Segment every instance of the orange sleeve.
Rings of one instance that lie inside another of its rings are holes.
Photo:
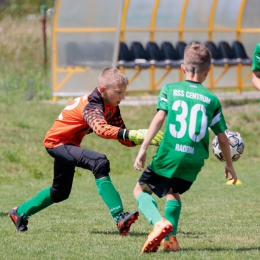
[[[91,128],[99,137],[107,139],[112,139],[117,140],[122,144],[129,147],[134,147],[135,145],[132,141],[128,140],[118,139],[118,133],[120,129],[125,128],[125,126],[122,119],[120,115],[121,114],[116,112],[114,116],[112,117],[107,121],[105,119],[103,111],[102,111],[98,109],[86,109],[83,113],[83,117],[84,119],[88,124]]]
[[[117,140],[118,131],[120,130],[120,127],[116,127],[108,124],[109,123],[105,120],[103,112],[101,110],[95,109],[93,110],[89,109],[84,111],[83,116],[85,120],[92,129],[99,137],[107,139],[115,139]]]
[[[113,117],[108,120],[108,124],[110,124],[114,126],[117,126],[121,129],[126,129],[126,127],[120,113],[119,107],[118,106],[116,112]],[[134,147],[136,146],[133,142],[129,140],[125,140],[121,139],[118,138],[118,140],[121,144],[126,146],[129,147]]]

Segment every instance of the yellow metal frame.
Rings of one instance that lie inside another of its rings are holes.
[[[199,29],[201,28],[194,29],[184,28],[185,19],[189,2],[189,0],[183,0],[182,8],[179,23],[179,28],[167,29],[156,29],[156,21],[158,9],[160,5],[161,0],[155,0],[151,15],[150,28],[146,29],[134,28],[130,29],[126,28],[126,20],[129,7],[131,0],[125,0],[122,12],[120,28],[120,41],[125,42],[125,34],[128,32],[148,32],[150,35],[150,41],[155,41],[155,34],[161,32],[171,32],[178,33],[180,42],[184,40],[184,32],[200,33],[203,32],[208,33],[208,39],[212,41],[214,32],[227,33],[232,32],[236,32],[236,39],[240,41],[242,33],[260,33],[260,28],[246,28],[242,29],[242,21],[247,0],[241,0],[237,20],[236,28],[232,29],[222,28],[224,29],[214,29],[214,23],[215,15],[219,0],[213,0],[212,6],[209,15],[209,23],[207,29]],[[53,45],[52,56],[52,67],[53,91],[55,92],[59,91],[66,82],[76,73],[84,72],[90,68],[86,67],[84,68],[80,67],[75,67],[57,68],[57,40],[56,33],[81,33],[104,32],[116,32],[118,28],[57,28],[57,23],[61,0],[57,0],[53,22],[52,47]],[[168,67],[164,69],[152,67],[144,70],[148,70],[150,74],[150,91],[155,91],[160,84],[166,77],[171,72],[172,68]],[[245,86],[245,82],[249,79],[251,72],[249,72],[246,76],[242,77],[242,69],[246,66],[239,64],[235,67],[237,70],[237,85],[233,87],[238,89],[238,93],[241,93],[243,88],[254,87],[252,86]],[[227,65],[224,66],[222,71],[217,78],[214,78],[214,72],[215,68],[212,64],[212,68],[209,75],[209,88],[214,89],[223,76],[226,74],[231,67]],[[130,85],[138,77],[143,70],[137,66],[135,69],[130,69],[136,71],[130,79]],[[67,73],[61,82],[57,83],[57,73],[62,72]],[[156,70],[165,70],[165,73],[156,81]],[[183,75],[180,68],[176,68],[179,70],[179,81],[183,80]],[[126,69],[120,66],[121,71],[125,72]]]
[[[219,0],[214,0],[211,11],[209,25],[209,40],[212,41],[213,39],[213,31],[216,32],[236,32],[237,37],[236,37],[238,41],[241,41],[241,32],[245,33],[249,32],[254,29],[243,29],[241,28],[242,24],[243,14],[246,3],[246,0],[242,0],[241,3],[239,10],[236,29],[231,29],[213,30],[214,24],[215,12],[217,7],[218,1]],[[234,86],[234,88],[237,88],[238,95],[242,93],[242,88],[247,88],[252,86],[246,86],[244,85],[251,75],[251,70],[243,79],[242,75],[242,71],[243,67],[249,67],[249,65],[243,65],[240,63],[235,67],[237,70],[237,86]],[[214,71],[214,65],[212,65],[212,66],[209,77],[210,87],[208,88],[213,89],[222,77],[227,73],[230,68],[234,68],[234,66],[230,67],[226,64],[225,64],[224,68],[220,75],[219,75],[215,80],[213,75]],[[260,30],[255,29],[254,32],[256,31],[260,31]]]
[[[160,32],[177,32],[179,35],[179,40],[182,41],[184,40],[183,33],[188,32],[199,33],[204,32],[208,33],[208,38],[211,42],[213,39],[213,32],[220,32],[224,33],[235,32],[237,40],[241,41],[241,33],[249,33],[260,32],[260,29],[254,29],[250,28],[246,29],[241,29],[244,10],[246,4],[246,0],[242,0],[240,6],[237,20],[237,24],[236,28],[232,29],[225,28],[221,29],[214,29],[214,22],[215,14],[218,4],[218,0],[213,1],[210,13],[209,23],[207,29],[194,29],[184,28],[185,19],[189,2],[189,0],[184,0],[180,17],[179,28],[173,29],[156,29],[156,17],[160,2],[160,0],[155,0],[153,9],[151,17],[150,28],[146,29],[135,28],[127,29],[125,28],[126,22],[126,18],[129,5],[131,0],[126,0],[125,3],[122,18],[120,37],[120,41],[125,41],[125,33],[130,32],[150,32],[150,41],[155,41],[155,33]],[[243,88],[254,87],[252,86],[244,86],[245,82],[250,78],[251,72],[250,72],[242,79],[242,67],[248,67],[248,65],[243,65],[240,63],[236,66],[229,67],[227,63],[222,67],[217,68],[223,69],[216,79],[214,76],[214,70],[215,68],[213,64],[209,75],[209,88],[214,89],[219,81],[224,77],[231,68],[237,68],[237,85],[229,88],[237,88],[238,93],[241,93]],[[150,90],[154,91],[170,72],[172,69],[168,67],[165,70],[165,72],[161,78],[157,81],[155,79],[155,70],[160,68],[156,68],[154,66],[145,70],[150,70]],[[134,81],[141,72],[141,68],[137,68],[137,72],[130,80],[130,84]],[[183,79],[183,75],[181,69],[177,68],[179,71],[179,80],[182,81]],[[125,68],[124,70],[121,66],[120,69],[125,73]]]
[[[85,67],[78,67],[80,66],[72,67],[60,68],[58,67],[57,58],[57,33],[83,33],[104,32],[117,32],[118,28],[58,28],[57,26],[58,16],[60,8],[60,4],[62,0],[56,0],[55,11],[53,20],[52,31],[52,78],[53,92],[56,92],[60,90],[69,80],[75,73],[83,73],[90,69],[91,68],[87,66]],[[58,84],[57,78],[57,73],[66,73],[66,75]],[[57,101],[57,96],[53,95],[52,97],[53,101]]]

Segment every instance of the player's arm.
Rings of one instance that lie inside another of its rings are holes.
[[[237,178],[235,170],[234,170],[231,156],[229,143],[226,135],[225,132],[221,132],[223,133],[218,134],[218,139],[220,147],[226,163],[225,170],[225,175],[227,179],[228,177],[228,173],[230,173],[232,177],[229,179],[232,180],[233,178],[233,184],[236,184],[237,180]]]
[[[260,91],[260,71],[252,71],[252,82],[256,88],[258,88]]]
[[[136,145],[135,143],[128,139],[123,139],[123,134],[119,134],[121,133],[125,130],[123,126],[124,126],[123,121],[119,118],[114,118],[114,122],[110,120],[110,123],[105,119],[103,111],[99,109],[85,109],[83,112],[83,117],[95,134],[96,134],[100,137],[106,139],[112,139],[117,140],[122,144],[128,147],[135,147]]]
[[[88,124],[93,131],[94,132],[100,137],[107,139],[117,139],[117,135],[119,130],[120,130],[120,127],[113,126],[109,124],[108,123],[105,118],[104,115],[103,111],[98,109],[85,109],[83,112],[83,118]]]
[[[141,146],[137,156],[135,160],[134,167],[135,169],[140,171],[141,169],[139,168],[141,165],[142,169],[145,165],[146,157],[146,151],[150,143],[155,137],[160,130],[164,122],[166,115],[166,111],[160,109],[154,117],[150,125],[144,140]]]
[[[125,143],[131,141],[134,145],[138,145],[142,144],[147,133],[148,129],[130,130],[127,129],[121,116],[120,110],[118,106],[115,113],[108,121],[108,124],[115,125],[113,126],[117,126],[121,129],[118,132],[118,141],[124,145],[128,145]],[[159,145],[164,134],[160,131],[158,131],[152,140],[151,139],[150,145]]]
[[[103,111],[98,109],[85,109],[83,113],[83,118],[97,135],[102,138],[109,139],[120,140],[122,144],[127,146],[132,147],[142,143],[146,134],[147,129],[135,130],[129,130],[125,128],[123,121],[119,115],[115,114],[116,115],[113,120],[111,119],[109,120],[110,124],[105,119]],[[151,142],[151,144],[155,145],[159,145],[162,138],[163,133],[159,132]]]

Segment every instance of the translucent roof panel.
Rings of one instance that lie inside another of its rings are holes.
[[[77,95],[80,93],[86,93],[90,92],[96,87],[98,75],[107,67],[115,67],[117,63],[118,55],[119,38],[121,17],[124,0],[116,0],[112,1],[102,0],[86,0],[82,1],[78,0],[57,0],[55,3],[55,12],[53,20],[52,58],[52,78],[55,95]]]
[[[184,0],[162,0],[164,1],[160,1],[160,2],[157,13],[156,24],[156,29],[178,29],[179,27],[179,23],[183,5]]]
[[[62,0],[60,6],[58,20],[58,27],[73,28],[81,28],[98,27],[96,28],[105,27],[113,27],[118,21],[118,15],[121,11],[120,8],[122,8],[122,0],[105,1],[103,0],[72,0],[74,1],[68,0]]]
[[[160,46],[163,41],[169,41],[175,46],[178,41],[183,41],[189,45],[193,40],[203,44],[207,40],[213,40],[217,45],[221,41],[227,41],[230,45],[235,40],[240,40],[243,44],[249,57],[251,57],[256,43],[259,41],[259,16],[260,0],[115,0],[111,1],[105,0],[56,0],[53,20],[52,41],[52,67],[53,87],[55,95],[72,95],[92,91],[96,84],[98,75],[105,67],[117,67],[119,44],[122,40],[130,47],[132,41],[140,41],[145,48],[148,41],[154,41]],[[173,70],[169,74],[161,68],[145,69],[141,73],[133,68],[127,69],[123,71],[128,75],[131,82],[129,89],[142,90],[140,89],[152,90],[156,88],[160,88],[162,84],[170,80],[183,79],[178,70]],[[221,68],[214,69],[214,79],[221,75],[221,80],[218,81],[217,86],[227,85],[226,80],[236,85],[236,68],[234,67],[227,72],[223,77]],[[250,66],[242,69],[242,77],[250,72]]]
[[[258,0],[247,0],[245,6],[243,14],[242,25],[241,24],[242,29],[246,29],[251,28],[259,29],[260,25],[259,10],[260,9],[255,7],[260,6],[260,1]],[[250,32],[252,33],[242,33],[241,36],[241,40],[246,48],[247,54],[249,57],[253,57],[252,56],[256,43],[260,41],[259,33],[254,33]]]
[[[254,49],[256,44],[256,43],[260,41],[259,34],[255,33],[256,34],[249,33],[251,34],[242,34],[241,38],[241,42],[242,42],[245,48],[247,54],[249,58],[252,58]]]
[[[111,66],[113,58],[115,45],[115,35],[111,33],[93,33],[89,34],[85,33],[57,33],[57,47],[58,45],[57,54],[57,64],[59,67],[74,66],[81,66],[85,67],[87,66],[104,68],[103,67]]]
[[[242,28],[259,28],[260,26],[259,8],[257,8],[255,7],[260,5],[260,1],[258,0],[247,0],[246,3],[244,10],[242,24]]]
[[[184,27],[185,29],[189,28],[204,29],[208,29],[209,23],[210,14],[212,6],[214,0],[201,1],[195,0],[190,0],[188,4],[185,16],[185,23]]]
[[[153,6],[155,2],[155,0],[144,1],[136,0],[131,0],[128,7],[127,15],[126,20],[126,24],[125,28],[128,29],[132,28],[137,29],[148,29],[150,28],[152,9],[153,11]]]
[[[241,3],[242,0],[218,0],[217,6],[215,14],[214,25],[214,29],[235,29],[237,26],[237,20]]]

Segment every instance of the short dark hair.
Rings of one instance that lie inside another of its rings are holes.
[[[106,69],[102,71],[98,78],[98,84],[100,88],[102,86],[107,87],[117,85],[128,85],[129,82],[127,77],[119,70],[116,68],[106,68]]]
[[[190,44],[192,45],[186,46],[186,47],[184,51],[184,62],[185,70],[188,72],[195,74],[203,73],[205,71],[210,68],[211,62],[211,54],[207,47],[201,44],[195,43]]]

